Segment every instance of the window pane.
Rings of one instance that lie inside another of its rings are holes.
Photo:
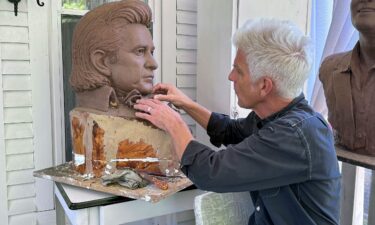
[[[81,16],[62,15],[62,21],[61,25],[62,33],[62,48],[63,70],[63,77],[64,99],[64,103],[65,137],[65,146],[66,154],[65,152],[66,161],[70,161],[72,158],[72,152],[71,137],[69,117],[69,112],[74,108],[75,104],[75,94],[72,88],[69,83],[69,79],[72,65],[71,60],[72,56],[71,55],[71,51],[72,39],[73,31],[75,26],[78,22]]]
[[[83,10],[87,9],[87,7],[86,0],[63,0],[62,5],[64,9],[70,9]]]

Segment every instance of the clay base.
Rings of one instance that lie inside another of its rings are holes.
[[[70,117],[73,146],[73,157],[74,167],[76,171],[82,174],[89,174],[95,177],[101,177],[104,173],[110,173],[117,169],[129,167],[152,174],[168,176],[173,176],[180,175],[179,164],[177,156],[174,151],[170,136],[165,132],[152,126],[148,123],[133,119],[128,119],[86,111],[80,108],[76,108],[70,112]],[[136,159],[141,161],[133,161]]]

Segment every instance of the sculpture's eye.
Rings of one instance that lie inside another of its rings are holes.
[[[154,50],[151,50],[151,55],[154,55]]]
[[[136,50],[136,54],[140,56],[145,54],[146,50],[145,48],[139,48],[137,49]]]

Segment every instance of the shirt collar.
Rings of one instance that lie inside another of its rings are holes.
[[[352,51],[349,52],[347,57],[351,58],[349,59],[351,60],[343,60],[339,63],[337,67],[339,71],[339,72],[343,73],[352,71],[353,67],[359,67],[359,62],[360,48],[360,44],[361,43],[357,42]],[[371,66],[371,69],[375,69],[375,64]]]
[[[348,56],[350,60],[341,60],[337,67],[339,71],[340,72],[344,73],[346,72],[350,72],[352,69],[353,63],[355,63],[355,58],[358,58],[359,56],[359,42],[357,42],[352,51],[349,52],[347,58]]]
[[[298,97],[294,98],[288,105],[279,111],[263,119],[260,119],[256,114],[257,126],[259,129],[268,123],[282,116],[291,109],[295,107],[297,104],[302,103],[307,104],[307,101],[306,101],[303,93],[301,93]]]

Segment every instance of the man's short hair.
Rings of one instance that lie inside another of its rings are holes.
[[[98,72],[91,63],[90,53],[95,50],[100,49],[110,56],[111,63],[115,63],[117,59],[117,52],[123,38],[121,35],[122,28],[129,24],[142,24],[149,28],[152,18],[151,8],[144,2],[137,0],[125,0],[123,1],[115,2],[104,4],[88,12],[79,22],[76,26],[73,34],[72,59],[72,70],[70,80],[71,85],[76,92],[95,89],[105,85],[110,85],[110,81],[108,77]]]
[[[274,19],[264,19],[249,20],[233,35],[233,42],[237,49],[241,49],[246,55],[248,65],[251,76],[255,81],[262,77],[266,76],[271,78],[275,84],[276,89],[279,95],[286,98],[293,98],[297,96],[301,93],[304,83],[308,77],[311,66],[310,40],[292,23],[288,21],[282,21]]]

